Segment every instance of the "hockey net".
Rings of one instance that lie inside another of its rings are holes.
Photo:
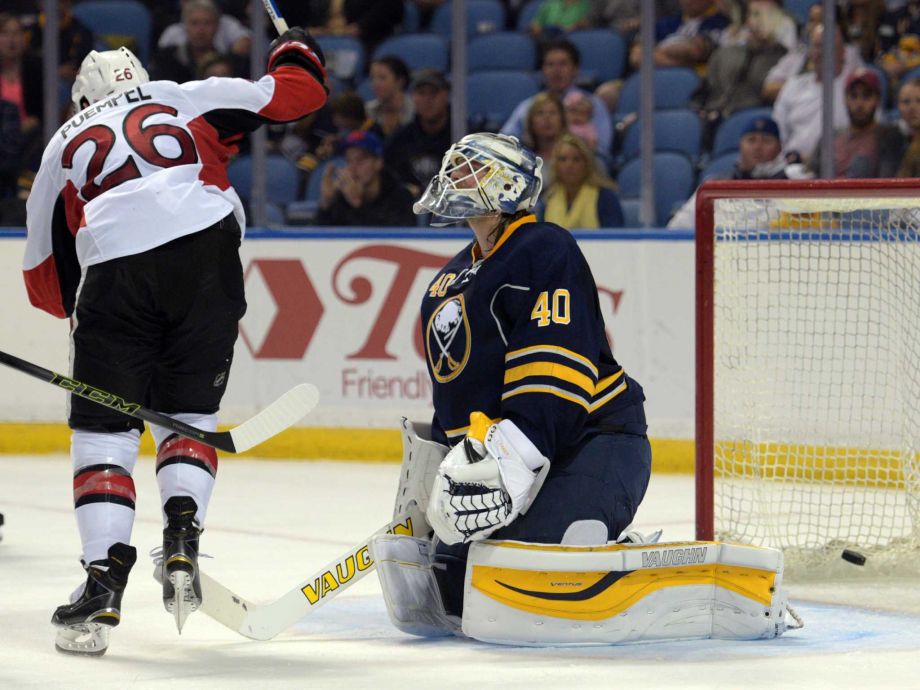
[[[697,196],[697,538],[736,541],[783,549],[788,574],[799,578],[832,576],[841,571],[903,576],[920,574],[920,266],[920,185],[915,181],[739,182],[707,183]],[[845,548],[868,557],[861,570],[840,559]]]

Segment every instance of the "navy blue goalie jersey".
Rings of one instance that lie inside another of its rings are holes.
[[[457,255],[434,278],[422,302],[422,325],[429,372],[433,385],[433,439],[453,445],[467,433],[470,413],[478,410],[491,417],[512,420],[550,461],[580,440],[592,428],[603,428],[603,420],[623,408],[645,400],[641,386],[627,375],[613,357],[607,340],[597,290],[590,268],[570,232],[552,223],[538,223],[532,214],[512,223],[486,257],[482,257],[475,241]]]

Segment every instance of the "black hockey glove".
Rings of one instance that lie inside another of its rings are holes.
[[[325,85],[326,74],[325,67],[325,59],[322,49],[314,38],[306,31],[299,27],[292,27],[281,35],[271,43],[268,57],[267,72],[270,72],[278,67],[288,64],[299,66],[311,73],[321,84]]]

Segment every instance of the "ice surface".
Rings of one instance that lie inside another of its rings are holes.
[[[0,509],[7,517],[0,549],[0,688],[339,688],[463,689],[498,688],[787,688],[920,688],[920,602],[917,583],[897,583],[884,587],[856,583],[812,584],[792,590],[809,598],[794,601],[807,626],[777,640],[758,642],[703,641],[573,649],[538,649],[495,647],[462,639],[420,640],[391,629],[373,574],[272,642],[247,641],[199,613],[190,617],[181,637],[163,607],[146,552],[159,543],[161,526],[152,459],[141,459],[135,472],[139,506],[133,541],[141,554],[123,604],[124,623],[112,632],[109,653],[100,659],[67,657],[54,652],[50,615],[81,579],[78,536],[72,513],[70,461],[65,456],[5,457],[0,457]],[[274,599],[348,547],[363,539],[389,519],[398,470],[397,465],[223,459],[201,547],[216,558],[202,562],[210,574],[255,602]],[[692,537],[693,486],[691,477],[656,476],[635,525],[641,532],[663,527],[667,541]],[[846,601],[850,607],[816,601]]]

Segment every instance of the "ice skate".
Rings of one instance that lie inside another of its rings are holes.
[[[201,531],[194,521],[197,510],[197,503],[189,496],[174,496],[167,501],[164,508],[167,518],[167,525],[164,530],[163,551],[163,599],[166,610],[173,614],[180,634],[188,616],[201,606],[201,590],[198,566],[198,541]]]
[[[109,630],[120,623],[122,598],[130,571],[136,560],[136,548],[117,542],[109,548],[107,559],[96,561],[87,566],[87,582],[73,594],[71,603],[58,607],[52,617],[52,622],[58,629],[55,645],[57,650],[63,653],[97,656],[103,655],[107,651]]]

